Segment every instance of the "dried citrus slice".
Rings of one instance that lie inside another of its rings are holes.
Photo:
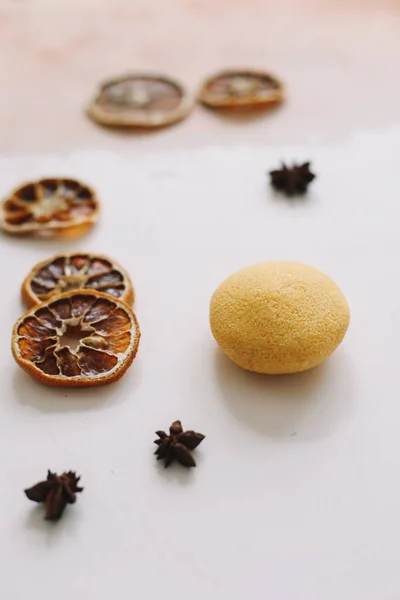
[[[148,128],[165,126],[181,120],[189,114],[193,106],[193,100],[184,87],[180,83],[161,75],[137,74],[129,74],[108,81],[101,85],[94,98],[90,103],[87,109],[88,116],[103,125],[122,127],[141,127]]]
[[[70,234],[81,233],[97,221],[99,210],[98,200],[93,190],[88,186],[73,179],[59,178],[47,178],[25,184],[15,190],[3,201],[1,209],[0,222],[1,227],[9,233],[17,234],[38,233],[66,233]]]
[[[12,337],[12,351],[16,362],[34,378],[47,385],[68,386],[95,386],[109,384],[121,378],[133,361],[137,352],[140,336],[139,326],[135,315],[125,303],[104,293],[92,290],[62,293],[61,294],[27,311],[14,325]]]
[[[212,108],[227,109],[243,108],[248,109],[256,109],[267,108],[283,100],[283,86],[279,80],[270,74],[263,72],[245,70],[233,71],[228,70],[219,73],[207,79],[204,83],[200,91],[198,98],[204,104]]]
[[[22,297],[26,305],[30,307],[46,301],[63,292],[81,289],[94,289],[115,297],[131,305],[134,298],[134,293],[128,273],[117,263],[109,257],[102,255],[83,253],[74,253],[72,254],[59,254],[34,266],[24,281],[22,287]]]

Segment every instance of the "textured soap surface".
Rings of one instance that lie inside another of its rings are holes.
[[[217,342],[226,355],[242,368],[260,373],[273,374],[293,373],[309,369],[323,362],[340,344],[348,328],[350,315],[346,299],[336,284],[327,275],[312,267],[295,262],[275,261],[256,264],[237,271],[222,283],[213,294],[210,305],[210,323],[212,332]]]

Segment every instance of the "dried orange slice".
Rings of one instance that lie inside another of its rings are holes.
[[[34,378],[47,385],[66,386],[97,386],[111,383],[121,378],[133,361],[137,352],[140,336],[139,326],[135,315],[125,303],[104,293],[92,290],[67,292],[28,310],[14,325],[12,337],[12,351],[16,362]]]
[[[189,114],[193,106],[193,100],[182,84],[176,81],[161,75],[137,74],[129,74],[108,81],[101,85],[94,98],[90,103],[87,109],[88,115],[95,121],[103,125],[121,127],[139,127],[150,128],[168,125],[183,119]]]
[[[282,83],[275,77],[268,73],[256,71],[244,70],[233,71],[229,70],[218,73],[207,79],[204,83],[200,91],[198,98],[201,102],[211,108],[222,109],[233,109],[237,108],[248,109],[258,109],[267,108],[282,101],[284,96],[283,87]]]
[[[65,233],[69,235],[83,232],[98,220],[99,204],[95,192],[88,186],[73,179],[59,178],[47,178],[25,184],[13,191],[2,203],[0,218],[0,225],[6,232],[15,234],[50,233],[54,234]]]
[[[108,294],[121,300],[130,305],[134,302],[134,291],[128,274],[123,267],[109,257],[102,255],[83,253],[74,253],[72,254],[60,254],[35,265],[23,282],[21,292],[23,300],[28,307],[39,304],[67,291],[82,289],[94,289]]]

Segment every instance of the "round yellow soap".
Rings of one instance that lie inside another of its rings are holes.
[[[348,304],[340,289],[327,275],[312,267],[297,262],[275,261],[256,264],[237,271],[221,284],[212,296],[210,306],[210,323],[212,332],[218,344],[228,357],[242,368],[259,373],[272,374],[296,373],[316,366],[328,358],[342,340],[348,328],[350,316]]]

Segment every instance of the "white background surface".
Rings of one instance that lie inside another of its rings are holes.
[[[400,503],[399,368],[400,296],[399,273],[400,131],[383,135],[358,138],[342,146],[289,149],[218,148],[154,156],[82,153],[58,159],[47,157],[0,159],[2,194],[29,177],[62,174],[81,177],[97,188],[104,204],[101,223],[85,239],[72,243],[0,237],[2,284],[0,321],[2,408],[0,423],[0,519],[1,599],[20,600],[25,597],[64,600],[131,598],[145,600],[185,598],[303,600],[399,600]],[[130,271],[136,290],[135,308],[143,334],[137,360],[119,384],[96,390],[48,389],[37,384],[15,366],[9,349],[11,326],[22,311],[18,287],[33,264],[56,252],[80,249],[111,254]],[[342,288],[352,309],[352,324],[342,345],[324,366],[300,375],[273,378],[242,372],[218,352],[208,327],[208,303],[213,290],[231,272],[247,264],[270,259],[292,259],[309,263],[327,272]],[[43,510],[27,500],[22,490],[45,476],[47,470],[76,469],[86,489],[57,525],[43,522]],[[198,468],[188,471],[177,465],[165,471],[153,458],[154,430],[166,428],[175,418],[208,436],[196,452]],[[311,159],[318,177],[305,201],[288,201],[275,197],[268,188],[266,172],[282,158]]]

